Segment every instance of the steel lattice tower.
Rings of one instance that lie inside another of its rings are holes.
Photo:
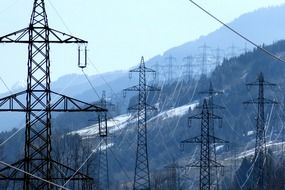
[[[150,182],[149,167],[148,154],[147,131],[147,110],[155,110],[155,108],[147,103],[147,93],[150,91],[159,91],[159,89],[155,87],[147,85],[146,78],[146,73],[155,73],[155,71],[151,69],[146,67],[144,62],[144,58],[142,57],[139,67],[129,71],[132,73],[139,73],[139,84],[135,86],[126,89],[123,91],[138,91],[138,104],[134,106],[129,108],[129,110],[133,110],[137,111],[138,119],[137,147],[136,154],[135,172],[134,179],[133,190],[150,190]]]
[[[183,61],[187,62],[183,65],[182,66],[184,69],[184,73],[183,71],[186,80],[190,81],[193,77],[194,79],[193,74],[193,68],[192,68],[194,64],[193,63],[193,57],[191,56],[187,56],[183,58]]]
[[[211,174],[212,168],[223,168],[224,166],[213,159],[211,154],[212,150],[212,146],[210,146],[214,143],[227,143],[227,141],[225,141],[212,135],[211,136],[210,127],[210,120],[212,119],[216,119],[220,120],[223,119],[219,116],[210,113],[209,110],[208,104],[206,99],[204,99],[201,113],[197,115],[189,117],[189,124],[192,119],[197,119],[201,120],[201,135],[196,137],[184,140],[182,143],[199,143],[200,145],[200,160],[189,165],[186,166],[191,167],[197,167],[200,169],[199,188],[201,190],[210,190],[213,182]]]
[[[249,101],[244,102],[244,104],[257,104],[258,110],[257,108],[256,127],[256,137],[255,152],[253,160],[255,163],[254,167],[255,171],[253,173],[253,177],[256,177],[257,181],[256,185],[255,185],[254,189],[262,190],[266,189],[266,186],[264,182],[264,166],[266,162],[266,141],[265,126],[266,122],[265,115],[265,104],[276,104],[277,102],[271,100],[264,97],[264,87],[267,86],[276,86],[276,84],[270,83],[265,81],[264,78],[263,73],[260,73],[258,77],[257,81],[256,81],[252,83],[248,83],[247,86],[258,86],[258,96],[256,99]]]
[[[208,91],[199,92],[201,93],[199,94],[204,94],[208,95],[208,108],[210,116],[210,117],[209,125],[210,135],[215,136],[215,122],[212,116],[213,114],[214,116],[214,111],[218,109],[224,109],[224,107],[217,105],[214,102],[214,96],[217,95],[222,94],[222,92],[220,91],[215,90],[213,87],[212,83],[211,81],[209,87]],[[212,151],[210,153],[215,163],[217,161],[216,156],[216,144],[214,141],[213,144],[209,145],[211,146],[210,150]],[[217,170],[215,172],[214,170],[216,177],[215,175],[217,182],[217,188],[218,186],[218,168],[214,168]]]
[[[168,70],[167,69],[168,78],[168,82],[171,82],[173,79],[173,64],[176,59],[176,58],[171,55],[167,57],[166,56],[166,61],[168,61],[168,65],[166,66]]]
[[[66,43],[86,44],[88,42],[75,37],[53,29],[49,27],[44,0],[34,0],[33,9],[29,26],[25,28],[4,36],[0,37],[0,43],[11,43],[28,44],[28,62],[27,89],[23,91],[4,98],[0,99],[0,111],[25,112],[26,116],[25,141],[25,149],[24,158],[13,164],[12,166],[25,171],[25,174],[7,165],[1,171],[0,180],[21,182],[24,189],[53,189],[56,187],[47,182],[48,181],[62,185],[71,180],[79,182],[92,180],[93,179],[52,159],[51,134],[51,112],[79,112],[83,111],[90,112],[101,112],[107,110],[66,96],[55,92],[51,91],[50,85],[51,81],[50,76],[50,44],[55,43],[59,44]],[[88,186],[81,186],[82,189],[86,189]],[[46,181],[39,180],[38,176]],[[22,103],[23,99],[27,102]]]
[[[98,180],[99,190],[109,190],[109,177],[108,158],[108,135],[107,120],[108,120],[106,112],[102,112],[98,114],[99,133],[100,139],[99,155]],[[107,104],[106,95],[105,91],[103,91],[99,106],[107,109]]]

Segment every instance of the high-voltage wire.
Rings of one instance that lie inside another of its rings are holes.
[[[265,53],[266,54],[279,61],[283,63],[285,63],[285,60],[282,59],[273,53],[260,46],[236,30],[225,23],[201,6],[192,0],[187,0],[190,2],[200,9],[208,15],[214,19],[228,29],[240,37],[254,46],[258,49]]]

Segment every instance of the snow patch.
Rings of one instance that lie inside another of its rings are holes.
[[[186,105],[181,106],[179,107],[173,108],[169,110],[165,111],[161,113],[160,113],[149,120],[150,121],[154,120],[155,119],[162,118],[160,119],[165,120],[173,117],[182,116],[188,113],[189,109],[193,110],[198,104],[199,106],[199,102],[198,101],[194,101],[193,103]]]
[[[110,119],[108,120],[108,124],[109,132],[112,133],[118,130],[125,128],[129,122],[129,121],[131,118],[131,114],[125,114],[115,117],[114,119]],[[89,126],[85,128],[75,131],[71,132],[70,134],[72,135],[77,134],[83,137],[92,136],[94,136],[98,134],[99,132],[99,126],[98,124],[94,124],[94,125]]]
[[[252,135],[256,132],[252,131],[248,131],[247,133],[247,137],[248,136]]]

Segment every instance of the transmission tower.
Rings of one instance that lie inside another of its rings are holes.
[[[218,48],[215,49],[215,65],[216,67],[220,65],[223,57],[222,57],[221,53],[224,51],[218,47]]]
[[[0,37],[0,43],[11,43],[28,44],[28,61],[27,90],[0,99],[0,111],[22,112],[26,112],[25,145],[24,158],[11,165],[6,164],[0,171],[0,180],[8,182],[13,182],[17,183],[17,190],[21,184],[24,190],[39,189],[54,189],[57,184],[69,187],[69,181],[75,181],[84,185],[80,187],[86,190],[87,186],[82,183],[92,181],[92,178],[52,159],[51,132],[51,112],[100,112],[108,110],[66,96],[55,92],[51,91],[50,85],[51,81],[50,76],[50,44],[54,43],[58,44],[67,43],[85,44],[88,42],[75,37],[53,29],[49,27],[44,0],[34,0],[33,9],[29,26],[25,28],[4,36]],[[24,99],[26,102],[22,103]]]
[[[193,77],[193,65],[194,67],[193,61],[193,57],[191,56],[187,56],[183,58],[183,60],[185,63],[186,64],[182,65],[184,71],[184,75],[187,80],[190,81]]]
[[[264,172],[265,168],[264,166],[266,162],[266,141],[265,126],[266,122],[265,115],[265,104],[277,104],[277,102],[271,100],[264,97],[264,87],[267,86],[276,86],[276,84],[270,83],[265,81],[264,78],[263,73],[260,73],[258,77],[257,81],[256,81],[252,83],[248,83],[247,86],[258,86],[258,96],[256,99],[249,101],[244,102],[244,104],[257,104],[258,110],[257,108],[256,127],[256,137],[255,152],[253,160],[254,164],[254,169],[253,176],[257,182],[253,188],[257,190],[262,190],[266,189],[266,185],[264,182]]]
[[[210,190],[213,183],[212,168],[223,168],[224,166],[216,161],[212,158],[212,154],[213,150],[210,150],[213,148],[212,144],[217,143],[227,143],[227,141],[225,141],[212,135],[211,133],[210,126],[211,119],[215,120],[216,119],[221,121],[222,119],[221,117],[210,113],[207,101],[208,100],[204,99],[201,113],[194,116],[190,116],[189,119],[189,125],[193,119],[197,119],[201,120],[201,135],[196,137],[184,140],[182,143],[199,143],[201,147],[200,154],[200,160],[193,163],[189,165],[186,166],[189,167],[195,167],[200,168],[200,175],[199,186],[200,190]]]
[[[168,61],[168,65],[166,65],[167,69],[168,69],[167,72],[168,78],[168,82],[171,82],[173,79],[173,63],[175,62],[176,58],[171,55],[167,57],[166,58],[167,63]]]
[[[98,189],[101,190],[109,190],[109,177],[108,158],[108,127],[107,122],[108,118],[106,112],[102,112],[98,114],[99,134],[100,139],[99,152],[99,157],[98,162],[99,160],[98,175]],[[101,99],[99,103],[99,106],[106,109],[111,106],[111,103],[108,103],[106,99],[106,92],[104,91],[103,90]]]
[[[128,88],[123,91],[138,91],[138,104],[134,106],[129,108],[129,110],[133,110],[137,111],[138,121],[137,147],[136,154],[135,172],[134,179],[133,190],[149,190],[150,188],[149,162],[148,158],[147,123],[147,110],[157,110],[152,106],[147,103],[147,93],[150,91],[157,91],[161,90],[152,86],[147,85],[146,77],[146,73],[155,73],[155,71],[146,67],[145,68],[144,58],[142,57],[139,67],[130,71],[130,73],[139,73],[139,84],[129,88]]]
[[[211,136],[215,136],[215,122],[213,118],[214,112],[214,110],[220,109],[224,109],[224,107],[217,105],[214,102],[214,96],[217,95],[222,94],[222,92],[220,91],[215,90],[213,87],[212,82],[210,82],[209,89],[210,90],[206,91],[200,92],[200,94],[204,94],[208,95],[208,108],[210,116],[209,119],[209,126],[210,134]],[[214,162],[217,162],[216,155],[216,144],[214,141],[213,144],[209,145],[211,146],[210,151],[211,157],[212,157]],[[215,173],[217,189],[219,189],[218,174],[218,168],[215,168],[216,171],[214,171]],[[214,140],[215,142],[215,139]]]
[[[202,49],[202,54],[199,56],[200,60],[200,67],[201,75],[205,75],[209,72],[208,71],[207,67],[212,66],[212,64],[208,62],[210,61],[208,60],[209,56],[208,52],[210,48],[210,47],[205,44],[202,46],[198,48]]]

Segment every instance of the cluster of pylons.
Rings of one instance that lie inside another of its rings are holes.
[[[99,134],[102,140],[102,147],[108,145],[107,140],[108,133],[107,126],[107,105],[104,93],[100,104],[93,105],[52,91],[50,87],[50,44],[87,44],[87,41],[81,39],[50,28],[48,22],[44,0],[34,0],[34,4],[29,26],[25,28],[4,36],[0,37],[0,43],[7,43],[28,44],[28,65],[27,86],[26,90],[0,99],[0,111],[5,112],[24,112],[26,116],[24,157],[15,163],[10,164],[0,161],[1,166],[0,175],[0,182],[5,183],[7,189],[21,189],[28,190],[35,189],[39,190],[52,189],[78,189],[91,190],[94,184],[92,177],[79,172],[76,168],[72,168],[56,161],[52,158],[51,133],[51,112],[99,112],[98,116],[99,124]],[[200,170],[199,186],[201,190],[209,190],[213,187],[214,175],[218,172],[213,172],[213,168],[223,168],[223,165],[217,162],[216,157],[215,147],[217,143],[225,143],[229,142],[216,137],[214,131],[214,120],[223,118],[214,113],[214,109],[223,109],[214,103],[214,96],[221,93],[213,88],[211,83],[207,93],[209,97],[202,100],[201,111],[198,115],[190,116],[189,120],[196,119],[201,120],[201,133],[199,136],[183,140],[182,143],[199,143],[201,148],[199,160],[186,167],[198,167]],[[139,73],[139,84],[135,86],[125,89],[125,91],[138,91],[138,104],[129,109],[137,111],[138,119],[138,130],[135,172],[133,190],[150,190],[150,182],[147,139],[147,111],[156,109],[147,103],[147,93],[150,91],[159,91],[160,89],[156,87],[148,85],[146,81],[146,73],[155,73],[155,71],[146,67],[143,57],[142,58],[139,67],[129,71],[132,73]],[[258,98],[244,103],[258,105],[256,129],[256,142],[254,158],[257,170],[254,174],[258,180],[253,189],[265,189],[264,178],[264,164],[266,156],[265,124],[264,107],[265,104],[275,104],[277,102],[264,98],[264,86],[275,86],[265,81],[262,72],[255,83],[246,84],[249,86],[259,86]],[[99,179],[108,179],[99,183],[99,189],[109,189],[107,152],[106,148],[100,148],[100,164],[103,169],[100,173]],[[86,67],[86,60],[84,65],[79,65],[80,69]]]

